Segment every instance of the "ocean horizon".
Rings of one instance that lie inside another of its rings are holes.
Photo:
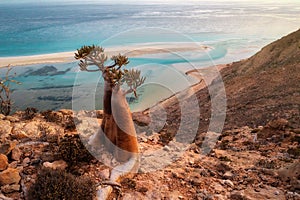
[[[262,3],[250,1],[241,3],[217,2],[190,2],[186,4],[167,3],[163,4],[157,3],[144,5],[140,4],[135,4],[100,3],[93,1],[82,3],[78,1],[66,2],[43,2],[25,1],[21,3],[4,1],[0,3],[0,57],[30,56],[44,54],[74,51],[84,45],[94,44],[103,46],[103,48],[135,45],[144,46],[153,44],[184,43],[188,42],[210,47],[210,51],[194,51],[159,53],[149,54],[129,58],[130,62],[128,68],[135,67],[141,69],[142,73],[147,79],[146,85],[154,82],[158,84],[140,89],[140,100],[132,100],[131,105],[134,111],[146,108],[165,98],[194,84],[196,80],[184,74],[185,69],[198,68],[234,62],[252,56],[264,46],[299,28],[300,14],[300,3],[293,1],[286,3]],[[93,73],[79,72],[76,60],[65,63],[45,63],[21,66],[13,66],[17,76],[14,78],[23,84],[18,86],[12,85],[15,110],[24,109],[28,107],[36,107],[40,110],[56,110],[64,108],[72,108],[72,100],[73,86],[77,85],[87,89],[92,85],[97,85],[96,90],[100,89],[103,83],[99,74]],[[43,69],[50,69],[60,73],[48,74],[31,73]],[[95,105],[95,109],[101,109],[102,105],[100,101]],[[98,91],[96,97],[92,95],[88,98],[100,98],[101,91]],[[0,69],[2,76],[6,69]],[[141,105],[141,101],[148,102]]]

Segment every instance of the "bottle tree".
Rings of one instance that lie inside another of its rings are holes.
[[[99,133],[95,134],[90,142],[93,145],[97,145],[101,142],[115,157],[122,164],[116,167],[111,171],[110,180],[114,185],[124,176],[129,173],[137,172],[139,159],[138,156],[139,151],[135,128],[133,122],[132,117],[126,98],[126,94],[134,93],[137,97],[136,90],[137,88],[144,83],[145,79],[141,74],[139,70],[132,69],[128,70],[123,68],[130,62],[126,56],[120,54],[111,57],[111,65],[106,65],[108,58],[105,54],[103,47],[93,45],[91,46],[84,46],[77,50],[75,57],[79,62],[80,70],[90,72],[100,72],[104,80],[103,111],[103,119],[101,125],[101,129]],[[109,187],[102,191],[98,194],[99,199],[106,199],[109,192],[113,189]],[[123,84],[127,85],[126,89],[120,88]]]

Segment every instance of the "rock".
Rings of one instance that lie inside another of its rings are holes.
[[[233,182],[229,180],[224,180],[223,183],[228,186],[233,188],[234,186]]]
[[[295,192],[287,192],[286,196],[288,200],[289,199],[293,200],[296,199],[296,200],[300,199],[300,194],[299,194]]]
[[[300,188],[300,182],[299,177],[297,181],[297,177],[293,177],[295,178],[291,180],[290,184],[292,187],[292,189],[297,191],[298,190],[299,192]]]
[[[285,119],[279,119],[271,121],[266,125],[267,128],[271,128],[279,130],[284,130],[285,128],[286,127],[287,127],[289,122]]]
[[[57,112],[60,112],[64,115],[68,115],[73,116],[73,111],[68,109],[61,109]]]
[[[246,196],[245,196],[243,192],[237,191],[235,191],[230,194],[230,198],[228,199],[233,200],[251,200]]]
[[[30,162],[30,158],[26,157],[26,159],[25,157],[22,163],[22,167],[23,166],[25,167],[29,165],[31,161]]]
[[[163,147],[163,150],[169,152],[171,151],[170,147],[166,145],[166,146]]]
[[[102,119],[103,119],[103,112],[104,114],[103,110],[96,110],[96,117]]]
[[[275,170],[271,169],[262,168],[260,171],[264,174],[269,175],[274,177],[278,175],[277,174]]]
[[[12,150],[11,158],[16,161],[19,161],[21,157],[22,153],[22,151],[17,147]]]
[[[226,200],[227,198],[223,196],[225,195],[218,194],[216,195],[215,196],[214,194],[213,199],[220,200]]]
[[[7,167],[12,168],[17,168],[18,164],[18,161],[14,161],[8,164],[10,165]]]
[[[296,162],[286,167],[284,167],[278,170],[278,175],[281,180],[287,182],[285,181],[291,180],[299,176],[300,172],[300,161],[296,161]]]
[[[17,169],[9,168],[8,169],[4,170],[6,171],[0,172],[0,186],[12,184],[18,184],[21,179],[20,174],[19,176],[19,171]]]
[[[192,185],[196,186],[200,186],[203,182],[202,182],[200,174],[194,173],[192,173],[190,179],[189,177],[189,181],[190,181]]]
[[[8,165],[8,159],[6,155],[2,154],[0,154],[0,171],[2,171],[6,169],[7,169]]]
[[[131,194],[127,193],[127,194],[122,195],[122,200],[133,200],[131,199],[140,200],[151,200],[152,198],[145,197],[145,196],[138,192],[132,192]]]
[[[160,134],[158,133],[152,132],[154,133],[147,138],[155,144],[157,144],[159,142],[160,138]]]
[[[17,142],[8,142],[4,143],[0,145],[0,154],[8,155],[15,147],[17,144]]]
[[[224,179],[232,179],[233,177],[233,175],[231,171],[226,171],[223,176]]]
[[[11,198],[7,197],[0,193],[0,200],[14,200]]]
[[[56,156],[58,156],[51,152],[44,152],[41,156],[41,160],[45,162],[52,162],[56,160]]]
[[[40,135],[40,127],[39,129],[40,123],[35,121],[32,121],[28,123],[23,127],[23,130],[26,134],[27,135],[30,137],[39,137]]]
[[[57,169],[61,170],[65,170],[66,169],[68,165],[67,164],[64,160],[58,160],[60,161],[55,161],[52,163],[48,162],[44,162],[43,165],[44,167],[49,168],[56,170]]]
[[[297,134],[300,134],[300,128],[296,128],[298,129],[293,129],[293,132]]]
[[[0,114],[0,120],[4,120],[6,116],[2,114]]]
[[[15,123],[11,132],[12,132],[11,136],[13,139],[17,139],[17,140],[25,138],[28,138],[28,136],[24,131],[24,129],[25,123],[21,122],[19,123]]]
[[[108,180],[110,176],[110,170],[109,169],[105,169],[101,171],[100,172],[100,177],[104,180]]]
[[[251,130],[251,133],[256,133],[262,130],[264,128],[261,126],[258,127]]]
[[[134,123],[141,127],[146,126],[151,123],[151,119],[149,115],[147,115],[142,112],[134,112],[136,113],[132,113],[132,115]]]
[[[11,185],[6,185],[1,187],[1,191],[6,194],[9,193],[16,192],[20,191],[20,185],[18,184],[15,184]]]
[[[11,122],[19,122],[20,121],[19,118],[12,116],[7,116],[6,115],[5,120],[7,120]]]
[[[6,120],[0,120],[0,141],[4,139],[10,135],[11,133],[12,128],[11,125],[10,121]]]
[[[182,179],[182,180],[186,178],[186,176],[185,178],[186,172],[183,170],[185,169],[180,169],[180,168],[175,171],[177,172],[172,172],[172,176],[175,178]]]
[[[264,187],[259,189],[259,192],[255,191],[252,186],[248,186],[244,191],[244,195],[250,199],[252,200],[261,199],[279,199],[277,200],[285,199],[284,192],[279,189],[280,188],[273,187],[266,185]]]
[[[225,191],[224,187],[218,183],[215,182],[212,187],[215,191],[216,194],[219,194],[223,192],[224,191]]]
[[[14,139],[19,140],[30,138],[29,137],[23,130],[19,130],[13,129],[12,131],[12,135],[10,136]]]

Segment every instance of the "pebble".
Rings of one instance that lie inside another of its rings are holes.
[[[22,163],[22,164],[24,167],[28,166],[30,162],[30,158],[26,157],[26,159],[25,157]]]
[[[192,160],[190,160],[189,163],[190,165],[194,165],[194,161]]]
[[[191,182],[193,186],[200,186],[202,184],[202,180],[196,177],[194,177],[190,179],[190,183]]]
[[[223,178],[227,179],[231,179],[233,176],[232,172],[228,171],[226,171],[223,176]]]
[[[170,147],[166,145],[166,146],[163,147],[163,150],[169,152],[171,151]]]
[[[225,180],[223,181],[225,185],[227,185],[231,187],[234,187],[234,185],[232,181],[228,180]]]
[[[22,153],[20,149],[17,147],[13,149],[12,152],[11,158],[16,161],[19,161],[21,157]]]
[[[258,188],[253,189],[256,191],[254,192],[260,192],[260,189]]]
[[[3,120],[6,116],[2,114],[0,114],[0,120]]]
[[[64,160],[57,160],[59,161],[55,161],[51,163],[49,162],[44,162],[43,165],[44,167],[49,168],[56,170],[57,169],[61,170],[65,170],[66,169],[68,165],[67,164]]]

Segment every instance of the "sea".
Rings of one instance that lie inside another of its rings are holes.
[[[184,43],[191,43],[199,45],[199,51],[189,50],[178,52],[160,52],[141,55],[129,58],[130,62],[127,68],[138,68],[146,79],[145,84],[138,89],[138,99],[132,95],[126,96],[132,111],[143,110],[199,81],[185,74],[189,70],[229,63],[245,59],[253,55],[266,45],[300,28],[300,1],[294,1],[187,1],[155,1],[123,2],[113,1],[32,1],[1,0],[0,5],[0,57],[29,56],[74,51],[82,46],[95,44],[108,48],[127,46],[146,46],[157,45],[166,46],[170,44],[179,46]],[[23,110],[29,107],[34,107],[41,111],[48,110],[71,109],[102,109],[103,80],[100,73],[83,72],[79,70],[78,61],[74,60],[64,63],[48,63],[20,66],[12,66],[11,78],[20,82],[20,85],[10,83],[14,105],[13,110]],[[6,69],[2,67],[0,77],[4,78]],[[201,49],[200,46],[206,46],[206,50]],[[81,102],[80,106],[74,106]]]

